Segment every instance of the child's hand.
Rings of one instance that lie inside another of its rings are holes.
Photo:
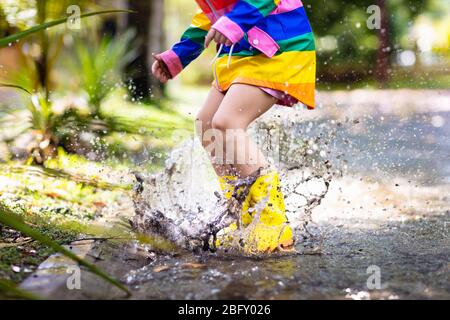
[[[165,83],[170,79],[171,79],[171,75],[166,65],[162,59],[161,60],[160,56],[153,53],[152,55],[155,60],[155,61],[152,66],[152,73],[160,82],[164,84]]]
[[[205,39],[205,48],[207,48],[212,40],[213,40],[218,44],[223,44],[228,46],[232,45],[232,43],[228,38],[218,31],[212,28],[211,28],[208,33]]]

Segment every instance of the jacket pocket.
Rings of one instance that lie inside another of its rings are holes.
[[[257,49],[268,57],[272,58],[280,48],[279,46],[271,36],[261,29],[255,26],[247,32],[248,41],[252,47]]]

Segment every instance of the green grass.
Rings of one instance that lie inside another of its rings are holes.
[[[125,186],[110,184],[102,184],[99,177],[94,170],[100,170],[95,163],[76,156],[62,155],[59,165],[67,165],[69,169],[74,162],[74,158],[78,159],[77,168],[78,172],[77,176],[48,174],[42,168],[11,163],[7,165],[1,165],[0,176],[0,206],[7,208],[25,220],[28,225],[48,238],[54,240],[59,244],[67,244],[74,240],[88,236],[101,237],[130,237],[128,230],[97,222],[97,218],[104,213],[118,215],[122,213],[113,211],[129,193],[129,189]],[[54,248],[35,241],[27,241],[23,243],[16,243],[15,239],[26,239],[26,236],[8,227],[0,225],[0,278],[19,283],[34,270],[47,257],[56,252]],[[109,168],[109,176],[115,173],[113,168]],[[13,268],[21,268],[18,273]],[[81,182],[76,181],[82,176]],[[94,169],[88,167],[93,165]]]
[[[45,260],[49,256],[56,252],[53,249],[36,241],[31,241],[23,244],[0,248],[0,279],[6,279],[17,284],[21,282],[35,270],[39,264]],[[54,225],[44,223],[42,221],[32,224],[41,233],[60,244],[67,244],[79,237],[78,232],[68,229],[63,229]],[[7,244],[6,239],[10,239],[14,237],[19,237],[26,238],[24,235],[10,228],[0,225],[0,242]],[[13,271],[13,266],[21,268],[19,272]]]
[[[99,277],[127,293],[128,296],[132,294],[130,292],[125,286],[91,263],[81,258],[70,250],[64,247],[53,239],[38,230],[37,225],[30,225],[30,222],[26,222],[21,215],[15,212],[2,204],[0,204],[0,221],[4,226],[8,226],[13,229],[19,231],[31,239],[39,242],[42,246],[46,246],[59,253],[71,259],[87,269]],[[20,272],[20,269],[14,270],[18,266],[12,266],[14,272]]]
[[[160,108],[153,105],[129,102],[123,99],[124,91],[118,90],[110,95],[102,104],[102,112],[108,116],[115,117],[132,126],[136,133],[114,132],[102,138],[112,151],[130,156],[125,158],[110,156],[101,162],[91,161],[80,155],[69,154],[60,147],[57,157],[46,161],[43,167],[26,165],[21,161],[12,161],[6,164],[0,164],[0,203],[20,215],[38,231],[59,244],[66,244],[85,235],[100,237],[115,236],[130,236],[125,232],[96,222],[105,209],[119,205],[125,199],[129,199],[133,181],[130,170],[156,171],[161,168],[168,153],[181,140],[176,136],[179,132],[193,136],[193,120],[190,114],[177,110],[180,100],[166,100]],[[42,261],[55,252],[52,248],[35,241],[31,241],[15,246],[13,238],[27,238],[11,228],[3,227],[0,234],[0,243],[4,244],[0,249],[0,278],[19,283],[34,270]],[[132,154],[142,152],[143,147],[149,150],[149,161],[141,165],[135,163],[130,159]],[[13,266],[21,268],[19,272],[13,271]],[[108,212],[119,216],[123,212]]]
[[[38,167],[28,166],[18,166],[12,163],[8,165],[0,165],[0,200],[9,207],[24,210],[27,214],[57,221],[64,221],[71,220],[89,223],[99,214],[104,207],[115,203],[125,196],[132,184],[122,186],[109,183],[104,185],[98,175],[89,175],[82,171],[60,176],[46,174],[46,171]],[[120,180],[120,174],[116,178]]]

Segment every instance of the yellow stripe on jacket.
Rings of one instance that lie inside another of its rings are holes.
[[[289,94],[303,103],[310,108],[314,108],[314,92],[316,77],[316,51],[294,51],[292,52],[285,52],[270,58],[263,55],[259,55],[247,57],[232,56],[229,67],[228,66],[228,56],[226,55],[218,59],[213,67],[215,68],[216,82],[221,90],[227,90],[234,83],[243,83],[266,87],[279,90]],[[286,79],[289,79],[287,83]]]
[[[201,29],[207,31],[209,31],[212,25],[212,24],[208,17],[200,10],[198,10],[194,16],[191,23],[191,27],[193,27]]]

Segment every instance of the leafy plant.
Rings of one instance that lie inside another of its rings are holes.
[[[55,114],[52,110],[52,106],[49,98],[48,77],[51,66],[47,55],[48,51],[48,41],[47,37],[43,31],[49,28],[66,23],[68,19],[67,17],[47,22],[45,22],[46,13],[45,6],[45,2],[38,2],[38,13],[39,19],[42,23],[36,26],[1,39],[0,40],[0,47],[3,47],[33,34],[41,32],[39,39],[43,52],[40,58],[35,61],[36,68],[40,84],[35,88],[35,92],[31,93],[32,90],[17,84],[0,84],[0,87],[9,87],[21,90],[31,95],[31,99],[25,104],[30,112],[30,126],[35,136],[34,142],[27,149],[32,155],[34,162],[41,165],[45,160],[55,155],[57,146],[59,143],[58,130],[63,127],[67,122],[79,120],[78,124],[82,125],[92,120],[92,116],[88,117],[77,115],[73,117],[73,111],[69,110],[61,115]],[[95,70],[101,70],[101,76],[106,77],[107,70],[116,69],[123,67],[119,62],[121,54],[125,54],[125,58],[130,57],[133,52],[126,54],[126,47],[118,41],[113,43],[109,40],[102,40],[102,53],[103,65],[98,58]],[[122,13],[131,12],[128,10],[103,10],[80,15],[80,19],[98,15],[114,13]],[[98,94],[91,92],[90,96],[97,106],[106,93],[102,92]],[[110,52],[106,50],[111,50],[114,54],[109,58]],[[100,88],[96,86],[94,91]],[[128,38],[132,35],[126,35]],[[98,110],[99,106],[94,108]]]
[[[137,50],[133,47],[132,42],[136,33],[132,30],[128,30],[117,38],[104,37],[97,45],[89,48],[82,42],[79,39],[76,44],[76,52],[77,60],[81,69],[81,79],[82,89],[87,93],[89,102],[93,116],[99,116],[101,119],[101,112],[100,107],[102,102],[121,79],[121,75],[126,65],[135,59],[137,55]]]
[[[127,293],[127,295],[131,295],[130,291],[122,284],[117,280],[113,278],[94,265],[79,257],[75,254],[36,230],[27,225],[22,218],[1,204],[0,205],[0,223],[8,226],[38,241],[42,244],[47,246],[73,260],[82,266],[86,267],[90,271],[116,287]]]
[[[44,160],[54,155],[56,151],[56,147],[58,143],[58,139],[54,134],[55,128],[59,126],[61,119],[53,113],[50,103],[47,101],[42,93],[32,93],[27,89],[19,85],[0,83],[0,87],[7,87],[19,90],[24,92],[30,96],[30,99],[26,102],[26,106],[29,112],[29,126],[25,127],[22,131],[33,129],[33,134],[35,138],[32,144],[28,146],[29,150],[33,157],[35,163],[42,164]]]
[[[0,87],[8,87],[19,90],[29,95],[29,99],[24,103],[29,112],[29,118],[28,125],[16,133],[19,134],[32,129],[31,133],[34,138],[26,147],[27,150],[31,157],[33,163],[41,165],[47,160],[56,156],[57,146],[62,146],[71,151],[81,151],[77,143],[79,133],[84,132],[90,132],[98,136],[103,136],[108,133],[113,132],[124,132],[138,135],[140,126],[137,126],[135,122],[124,117],[118,116],[101,114],[98,108],[97,113],[82,113],[75,108],[66,109],[63,113],[58,114],[54,112],[50,101],[45,98],[45,93],[42,92],[32,93],[27,89],[18,85],[0,83]]]

